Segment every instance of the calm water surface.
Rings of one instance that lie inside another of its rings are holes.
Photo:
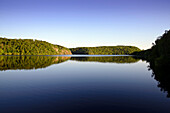
[[[20,56],[0,56],[0,113],[115,113],[121,112],[132,113],[170,113],[170,99],[166,96],[168,95],[167,91],[161,91],[162,89],[158,86],[159,82],[152,77],[152,70],[148,71],[148,63],[139,59],[135,59],[130,56],[80,56]]]

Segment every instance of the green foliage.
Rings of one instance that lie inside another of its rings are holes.
[[[30,39],[14,39],[0,38],[0,55],[50,55],[67,54],[71,54],[71,53],[69,49],[58,45],[54,45],[45,41],[36,40]]]
[[[130,56],[115,56],[113,57],[71,57],[71,60],[81,61],[86,62],[96,62],[111,63],[134,63],[140,60],[138,59],[136,59]]]
[[[3,70],[9,70],[24,69],[33,69],[44,68],[53,64],[57,64],[65,61],[70,59],[70,57],[60,57],[44,56],[0,56],[0,68],[1,72]]]
[[[170,29],[169,31],[165,31],[165,32],[162,36],[158,37],[158,38],[155,42],[151,48],[151,49],[146,50],[139,52],[132,53],[135,55],[139,55],[137,56],[142,57],[146,59],[151,62],[154,62],[154,65],[157,65],[162,66],[160,65],[165,65],[169,66],[170,64]]]
[[[158,87],[161,88],[161,91],[169,93],[167,95],[168,98],[170,98],[170,75],[169,77],[170,69],[169,71],[170,63],[170,30],[168,31],[166,30],[164,34],[156,39],[155,44],[153,42],[153,47],[152,45],[151,49],[146,50],[139,52],[135,52],[131,54],[138,56],[136,57],[138,57],[148,61],[150,65],[148,66],[150,71],[151,69],[153,72],[152,77],[158,81]]]
[[[140,51],[140,49],[136,47],[132,46],[101,46],[99,47],[86,47],[70,48],[70,49],[73,55],[74,54],[82,54],[97,55],[127,55],[132,53],[136,51]]]

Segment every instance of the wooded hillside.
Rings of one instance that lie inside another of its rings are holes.
[[[29,39],[13,39],[1,38],[0,36],[0,55],[60,55],[71,54],[71,51],[69,49],[62,46],[52,44],[45,41]]]
[[[70,48],[70,49],[73,55],[74,54],[82,54],[97,55],[127,55],[137,51],[142,51],[138,48],[133,46],[101,46],[99,47],[86,47]]]

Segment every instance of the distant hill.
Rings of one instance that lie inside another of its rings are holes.
[[[45,41],[29,39],[13,39],[1,38],[0,36],[0,55],[64,55],[71,54],[71,51],[67,48],[59,45],[55,45],[47,42]]]
[[[95,55],[127,55],[137,51],[142,51],[138,48],[133,46],[100,46],[98,47],[84,47],[70,48],[70,49],[73,55],[74,54],[80,54]]]

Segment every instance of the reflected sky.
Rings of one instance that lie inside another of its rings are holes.
[[[58,112],[63,113],[95,113],[104,112],[108,113],[119,112],[127,112],[132,113],[139,112],[157,113],[159,112],[166,113],[170,112],[169,105],[170,107],[170,100],[166,97],[166,93],[162,93],[157,86],[157,81],[151,77],[153,71],[148,71],[147,65],[149,64],[144,61],[140,60],[136,62],[130,63],[124,63],[92,62],[82,62],[74,60],[70,58],[64,62],[60,63],[53,64],[46,67],[32,70],[12,70],[0,71],[0,112],[5,113],[54,113]]]

